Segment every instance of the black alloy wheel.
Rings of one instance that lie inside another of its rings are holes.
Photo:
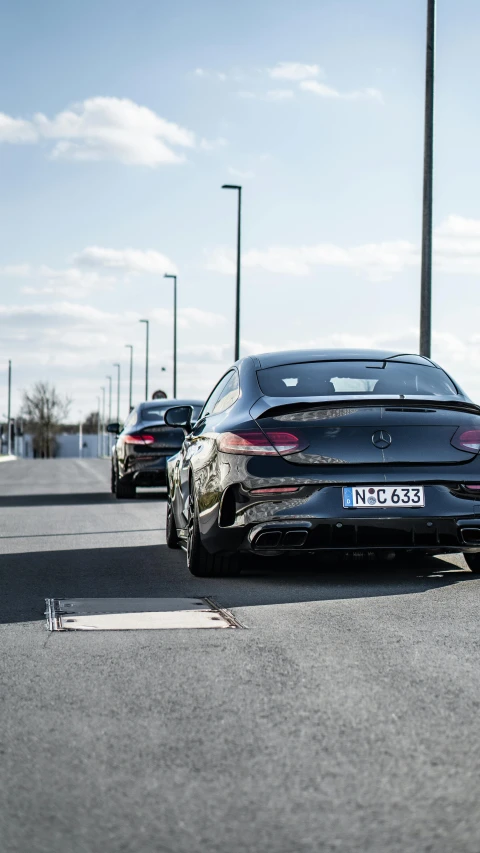
[[[166,529],[166,544],[171,549],[177,549],[180,547],[171,503],[170,497],[168,495],[167,500]]]
[[[194,495],[190,494],[189,499],[189,515],[187,549],[187,565],[190,573],[196,577],[219,577],[236,576],[240,574],[241,568],[238,554],[210,554],[203,545],[199,528],[197,503]]]
[[[464,557],[468,566],[472,572],[472,573],[476,574],[480,574],[480,553],[464,553]]]

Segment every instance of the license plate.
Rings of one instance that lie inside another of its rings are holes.
[[[387,507],[423,507],[425,504],[424,487],[402,486],[383,486],[379,487],[367,486],[357,487],[343,487],[343,504],[344,508],[369,508],[374,507],[378,508]]]

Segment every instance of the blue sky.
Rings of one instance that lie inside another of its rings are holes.
[[[152,384],[168,388],[171,381],[171,286],[162,277],[164,271],[178,269],[180,320],[180,394],[205,395],[231,361],[233,344],[235,197],[219,188],[224,181],[244,185],[244,261],[242,275],[242,353],[304,345],[375,345],[411,350],[417,349],[422,172],[425,4],[416,0],[321,0],[222,2],[88,2],[18,2],[3,7],[0,40],[0,316],[2,324],[1,369],[13,358],[16,407],[22,390],[38,379],[47,379],[74,398],[71,416],[91,410],[113,362],[120,360],[126,377],[128,343],[135,344],[135,398],[141,399],[143,330],[138,318],[151,318]],[[438,3],[435,190],[434,357],[446,365],[474,398],[480,399],[476,365],[480,352],[476,313],[480,260],[480,181],[477,164],[480,7],[470,0]]]

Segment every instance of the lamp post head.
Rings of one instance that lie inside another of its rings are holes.
[[[231,189],[240,190],[241,192],[242,187],[238,185],[234,185],[226,184],[224,185],[222,185],[222,189]]]
[[[176,281],[177,276],[176,274],[164,274],[164,278],[168,278],[175,279]]]

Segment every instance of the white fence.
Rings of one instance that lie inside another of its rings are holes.
[[[80,440],[79,434],[73,434],[65,433],[56,436],[56,458],[95,458],[103,456],[110,456],[111,449],[115,441],[115,436],[106,433],[99,436],[95,434],[84,434]],[[28,434],[21,436],[16,436],[13,451],[16,456],[20,458],[34,458],[32,436]]]

